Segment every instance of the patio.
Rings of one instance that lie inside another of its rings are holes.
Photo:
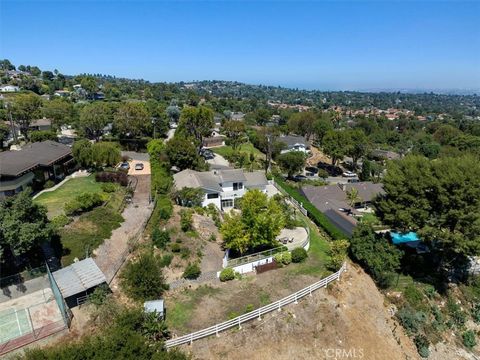
[[[294,248],[301,247],[305,242],[308,238],[308,233],[305,227],[297,227],[293,229],[282,229],[280,233],[276,239],[286,246],[289,250],[293,250]],[[286,238],[290,239],[285,243],[284,239],[288,239]]]

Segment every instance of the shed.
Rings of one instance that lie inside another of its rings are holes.
[[[164,319],[165,314],[164,301],[163,299],[160,299],[156,300],[148,301],[144,302],[144,311],[148,313],[156,312],[158,316],[160,319]]]
[[[106,283],[106,278],[102,271],[98,267],[92,258],[87,258],[52,273],[55,280],[65,301],[69,307],[75,307],[81,302],[79,301],[92,293],[97,286]]]

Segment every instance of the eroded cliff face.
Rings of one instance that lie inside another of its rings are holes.
[[[348,272],[343,276],[340,282],[318,291],[311,297],[306,297],[296,305],[290,305],[279,312],[274,312],[263,317],[261,321],[256,320],[242,325],[242,329],[221,333],[219,337],[211,337],[194,342],[192,346],[183,346],[183,350],[192,354],[195,359],[365,359],[394,360],[419,359],[415,346],[405,334],[402,327],[393,319],[393,311],[386,306],[383,294],[379,292],[371,278],[358,267],[350,264]]]

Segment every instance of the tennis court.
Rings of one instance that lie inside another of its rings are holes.
[[[5,309],[7,310],[0,311],[0,344],[32,332],[32,325],[30,321],[30,317],[27,309],[22,309],[16,310],[15,308]]]

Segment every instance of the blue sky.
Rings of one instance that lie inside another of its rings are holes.
[[[440,2],[392,1],[365,2],[361,1],[295,1],[243,1],[176,1],[40,1],[0,0],[0,57],[9,59],[15,64],[37,65],[43,69],[57,69],[66,74],[100,73],[158,81],[218,79],[305,88],[334,89],[411,88],[464,89],[480,88],[480,2],[444,1]]]

